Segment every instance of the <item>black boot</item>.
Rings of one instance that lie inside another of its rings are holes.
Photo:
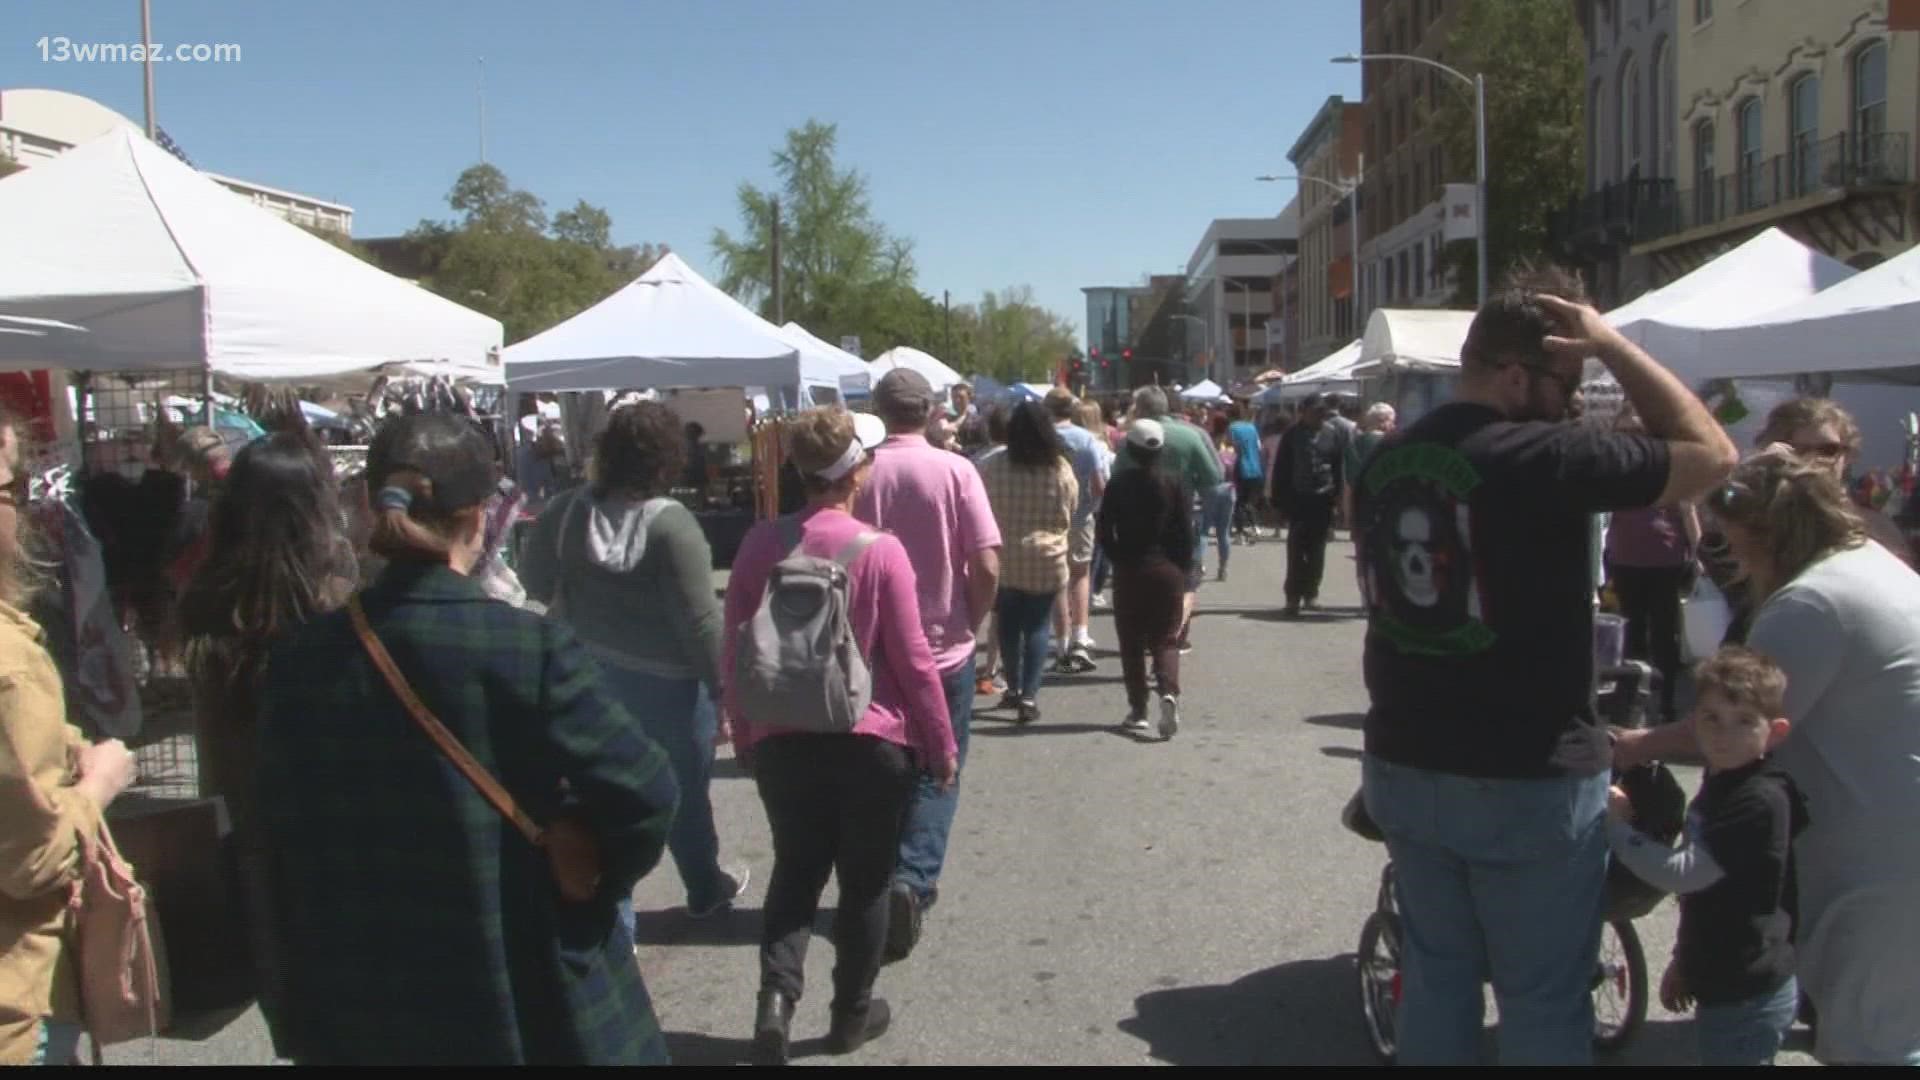
[[[778,991],[764,989],[759,996],[754,1029],[752,1056],[753,1064],[759,1066],[785,1066],[788,1062],[790,1023],[795,1010],[795,1001]]]
[[[888,1030],[891,1020],[890,1008],[885,999],[872,998],[865,1009],[857,1011],[833,1010],[830,1030],[825,1042],[827,1051],[837,1055],[852,1054],[868,1042],[878,1038]]]

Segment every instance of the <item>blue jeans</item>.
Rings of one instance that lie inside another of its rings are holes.
[[[1368,755],[1363,764],[1365,806],[1385,834],[1394,866],[1403,928],[1402,995],[1397,1023],[1400,1064],[1478,1064],[1484,1020],[1482,982],[1491,978],[1499,1008],[1499,1051],[1501,1064],[1590,1064],[1594,1021],[1590,992],[1602,924],[1608,847],[1603,826],[1608,775],[1535,780],[1469,778],[1394,765]]]
[[[719,863],[719,845],[710,796],[718,715],[703,684],[698,679],[665,677],[602,663],[602,679],[608,690],[638,722],[644,734],[664,749],[681,795],[668,839],[669,851],[685,886],[689,910],[703,911],[729,898]]]
[[[936,891],[960,797],[960,781],[942,793],[928,774],[923,773],[918,777],[903,829],[895,881],[908,887],[924,904]],[[965,772],[976,683],[976,660],[970,655],[961,665],[940,674],[951,719],[961,773]],[[1003,665],[1011,659],[1003,655]]]
[[[32,1065],[54,1065],[58,1066],[78,1064],[78,1050],[82,1029],[78,1024],[50,1019],[43,1019],[39,1024],[38,1041],[34,1057],[28,1063]]]
[[[1700,1064],[1742,1066],[1771,1065],[1798,1012],[1799,992],[1797,980],[1790,977],[1780,989],[1738,1003],[1697,1008],[1695,1021],[1699,1044]]]
[[[1236,492],[1234,484],[1229,482],[1220,485],[1204,498],[1203,528],[1195,533],[1204,551],[1205,530],[1211,530],[1216,534],[1218,553],[1218,567],[1223,569],[1227,566],[1230,555]]]
[[[1047,672],[1047,650],[1053,646],[1053,602],[1059,592],[1034,593],[1002,588],[996,608],[1000,619],[1000,667],[1007,675],[1007,689],[1019,695],[1023,700],[1031,701],[1040,694],[1040,677]]]

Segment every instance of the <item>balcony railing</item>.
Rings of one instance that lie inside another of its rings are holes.
[[[1639,242],[1650,241],[1752,214],[1823,192],[1903,185],[1913,175],[1907,133],[1841,133],[1737,170],[1733,175],[1712,177],[1706,185],[1679,192],[1664,216],[1635,238]]]
[[[1614,183],[1573,200],[1564,210],[1548,214],[1549,239],[1563,255],[1579,258],[1606,258],[1618,253],[1624,246],[1643,239],[1671,218],[1676,194],[1674,181],[1667,179],[1636,179]]]

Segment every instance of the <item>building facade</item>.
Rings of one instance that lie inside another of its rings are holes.
[[[90,99],[62,91],[39,89],[0,89],[0,153],[27,167],[51,159],[71,148],[122,127],[140,127],[122,115]],[[353,210],[350,206],[201,170],[203,174],[259,206],[297,224],[351,235]]]
[[[1654,260],[1632,250],[1671,215],[1677,186],[1675,178],[1679,9],[1692,7],[1692,0],[1574,0],[1586,51],[1584,193],[1549,219],[1549,240],[1557,257],[1581,269],[1602,310],[1626,303],[1654,286]]]
[[[1148,286],[1083,287],[1086,298],[1086,352],[1090,382],[1096,390],[1121,389],[1128,379],[1127,367],[1136,339],[1134,318],[1143,298],[1150,296],[1151,290]]]
[[[1181,381],[1192,383],[1211,378],[1222,385],[1254,375],[1270,366],[1267,324],[1274,313],[1274,282],[1297,251],[1297,218],[1285,212],[1276,217],[1213,220],[1186,265],[1186,310],[1181,321],[1187,324],[1189,361]]]
[[[1448,241],[1473,236],[1472,161],[1453,162],[1427,119],[1443,109],[1473,109],[1473,96],[1442,72],[1424,64],[1379,60],[1362,65],[1363,102],[1368,129],[1361,194],[1361,312],[1355,325],[1364,328],[1367,315],[1378,307],[1445,307],[1455,295],[1455,275],[1442,269],[1441,251]],[[1446,44],[1463,0],[1362,0],[1362,51],[1369,54],[1402,54],[1447,63]]]
[[[1671,281],[1768,226],[1778,226],[1801,241],[1858,268],[1872,265],[1914,245],[1914,132],[1920,104],[1920,34],[1888,30],[1886,0],[1675,0],[1674,197],[1637,235],[1631,253],[1651,260],[1653,285]]]
[[[1352,200],[1344,192],[1360,182],[1367,132],[1365,107],[1334,95],[1324,104],[1287,154],[1298,176],[1297,212],[1299,223],[1298,287],[1300,306],[1295,310],[1300,353],[1286,353],[1287,368],[1293,370],[1322,358],[1359,335],[1355,318]]]

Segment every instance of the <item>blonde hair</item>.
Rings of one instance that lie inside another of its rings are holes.
[[[800,472],[808,490],[815,494],[823,494],[842,484],[851,483],[855,472],[850,472],[836,481],[825,480],[815,475],[821,470],[830,468],[843,456],[856,437],[853,414],[837,407],[821,407],[802,412],[788,424],[786,433],[789,456]]]
[[[1757,446],[1789,442],[1794,432],[1813,427],[1832,426],[1838,434],[1840,440],[1847,448],[1847,457],[1857,456],[1862,444],[1862,432],[1856,420],[1844,407],[1829,399],[1813,397],[1801,397],[1782,402],[1769,413],[1766,424],[1756,441]]]
[[[1859,547],[1866,539],[1865,525],[1832,470],[1787,451],[1771,451],[1753,455],[1736,467],[1727,484],[1708,499],[1709,506],[1722,520],[1754,532],[1768,551],[1768,566],[1751,568],[1760,600],[1772,594],[1815,562],[1835,552]]]
[[[1075,410],[1075,423],[1086,430],[1097,432],[1101,430],[1104,422],[1104,416],[1101,406],[1096,402],[1088,400],[1082,400]]]

